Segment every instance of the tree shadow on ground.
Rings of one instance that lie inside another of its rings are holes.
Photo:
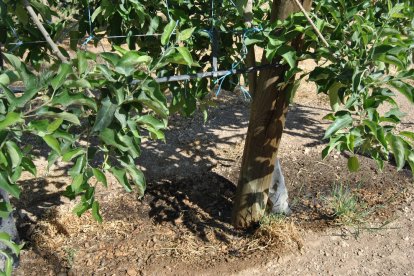
[[[325,123],[321,122],[322,117],[330,111],[330,110],[322,108],[312,107],[307,106],[298,104],[293,104],[290,108],[286,121],[286,127],[285,125],[284,135],[288,134],[289,135],[295,137],[301,137],[310,141],[303,146],[309,147],[318,146],[316,145],[324,144],[323,137],[326,129],[330,123]]]
[[[231,226],[230,221],[233,202],[232,197],[235,193],[236,186],[225,178],[213,172],[208,172],[189,178],[185,178],[159,181],[150,186],[147,192],[147,197],[150,207],[149,215],[156,223],[170,223],[176,226],[184,226],[195,235],[207,242],[209,238],[209,234],[213,234],[215,239],[228,242],[224,234],[234,234],[235,230]]]
[[[146,200],[150,207],[148,214],[157,223],[181,224],[205,241],[210,233],[214,233],[216,239],[220,239],[221,233],[232,233],[233,229],[230,224],[232,205],[232,198],[235,193],[239,167],[248,123],[249,104],[244,101],[233,96],[227,96],[223,95],[217,107],[210,110],[208,121],[204,123],[202,116],[198,114],[192,118],[184,119],[178,116],[173,116],[170,121],[170,127],[166,134],[167,143],[156,141],[143,141],[143,154],[138,162],[144,171],[149,183]],[[15,202],[17,208],[29,214],[39,217],[50,207],[63,204],[61,193],[68,184],[57,179],[68,171],[66,166],[55,180],[49,181],[40,178],[22,181],[21,184],[24,188],[21,200]],[[286,134],[293,136],[310,138],[309,146],[319,144],[323,131],[319,121],[313,119],[318,113],[327,111],[300,105],[294,105],[291,110],[286,125]],[[35,224],[27,216],[20,220],[20,225]],[[53,182],[55,187],[52,192],[45,187]],[[43,156],[47,156],[45,148],[41,147],[39,152]],[[213,168],[220,166],[218,171],[213,172]],[[232,173],[225,176],[224,170]]]
[[[15,216],[20,238],[24,239],[28,239],[32,231],[37,220],[44,215],[47,210],[54,206],[57,206],[65,203],[62,199],[62,195],[60,189],[67,184],[53,177],[49,177],[47,181],[45,178],[39,178],[19,181],[19,186],[23,189],[19,199],[12,199],[13,206],[16,206],[17,213]],[[55,189],[50,189],[51,185]]]
[[[231,212],[233,203],[232,198],[235,193],[239,169],[248,122],[249,105],[242,102],[230,103],[221,104],[217,109],[211,110],[209,122],[204,123],[200,116],[185,120],[174,117],[170,123],[170,129],[166,134],[167,144],[150,141],[144,143],[143,155],[139,162],[144,169],[150,183],[147,192],[150,208],[149,215],[155,222],[186,225],[187,229],[204,240],[208,239],[208,232],[212,230],[217,233],[234,231],[230,223]],[[328,110],[314,108],[301,105],[294,105],[291,110],[287,121],[285,131],[288,135],[296,137],[306,137],[309,142],[306,146],[314,146],[322,143],[324,129],[315,117],[322,117]],[[223,174],[223,168],[232,172],[228,175]],[[237,147],[238,153],[234,154],[235,147]],[[233,150],[233,155],[228,153]]]

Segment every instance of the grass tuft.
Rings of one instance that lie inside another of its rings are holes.
[[[353,192],[347,184],[340,183],[334,185],[332,190],[332,194],[328,197],[324,199],[328,206],[332,210],[335,217],[340,224],[349,225],[359,225],[365,223],[365,219],[369,213],[366,204],[360,200],[358,196]]]

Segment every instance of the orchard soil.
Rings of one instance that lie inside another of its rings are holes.
[[[414,204],[412,174],[407,170],[397,171],[391,161],[382,172],[377,171],[374,161],[359,155],[361,167],[358,173],[350,173],[347,169],[347,156],[334,154],[322,161],[321,152],[324,147],[323,134],[329,123],[321,118],[329,112],[329,104],[324,95],[316,95],[315,88],[305,81],[298,92],[290,111],[279,155],[290,194],[290,202],[293,213],[290,217],[276,220],[271,226],[271,234],[264,231],[265,227],[243,231],[234,229],[230,223],[231,210],[234,197],[247,127],[249,104],[240,92],[222,92],[215,100],[218,106],[210,109],[208,121],[204,123],[200,114],[188,119],[177,116],[172,117],[165,142],[145,141],[139,164],[146,174],[149,189],[141,200],[133,193],[125,193],[108,174],[109,189],[98,186],[98,197],[104,222],[100,224],[94,222],[89,213],[79,218],[70,212],[74,205],[61,195],[70,180],[66,176],[67,167],[57,163],[48,174],[44,144],[39,144],[38,177],[26,176],[20,183],[24,191],[20,201],[16,202],[21,237],[26,244],[14,275],[264,275],[407,275],[413,275],[412,264],[414,257]],[[329,201],[334,186],[341,184],[348,187],[358,200],[363,218],[346,226],[335,217]],[[405,98],[397,98],[407,115],[400,128],[413,129],[414,113]],[[312,64],[303,64],[305,69],[311,68]]]

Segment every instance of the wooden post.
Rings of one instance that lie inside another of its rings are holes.
[[[251,108],[249,125],[245,145],[241,170],[236,195],[233,212],[233,225],[238,228],[243,228],[248,227],[258,222],[264,214],[268,199],[268,193],[280,142],[285,124],[289,101],[286,91],[287,85],[281,84],[284,82],[283,75],[289,69],[288,65],[260,72],[254,97]],[[292,13],[299,11],[299,7],[291,0],[273,0],[272,9],[270,19],[272,22],[278,19],[285,19]],[[311,8],[311,0],[303,0],[301,4],[308,10]],[[291,43],[293,47],[299,47],[301,39],[300,37]],[[262,63],[275,62],[273,61],[267,61],[263,56]]]

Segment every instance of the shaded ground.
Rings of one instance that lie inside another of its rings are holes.
[[[223,92],[218,100],[218,108],[211,111],[209,120],[205,125],[199,116],[192,119],[172,118],[167,136],[167,144],[146,141],[140,165],[145,170],[149,185],[146,195],[140,200],[133,194],[127,194],[109,177],[111,184],[108,190],[100,188],[97,196],[101,203],[104,224],[98,226],[88,215],[78,218],[69,212],[74,205],[59,195],[68,183],[64,168],[54,168],[49,176],[40,168],[40,178],[33,179],[28,176],[21,184],[24,190],[18,209],[21,215],[21,233],[28,242],[15,275],[126,275],[162,275],[167,274],[184,275],[205,274],[278,275],[282,273],[286,275],[367,275],[410,274],[409,260],[414,258],[414,218],[411,174],[406,171],[396,172],[394,165],[387,165],[382,173],[377,172],[374,161],[360,156],[361,171],[351,175],[346,169],[346,156],[333,155],[322,161],[319,154],[323,148],[322,137],[328,124],[321,119],[328,111],[325,97],[307,94],[314,90],[306,84],[301,89],[289,115],[280,155],[283,170],[289,187],[291,203],[294,214],[286,223],[294,222],[303,238],[304,247],[300,254],[295,244],[283,249],[270,246],[251,233],[237,231],[230,226],[230,214],[242,153],[248,118],[248,106],[242,95]],[[353,227],[338,226],[325,199],[331,195],[334,183],[346,183],[370,212],[363,219],[367,222]],[[404,122],[408,128],[414,116],[407,105],[408,118]],[[42,158],[36,162],[39,168],[46,167],[46,161]]]

